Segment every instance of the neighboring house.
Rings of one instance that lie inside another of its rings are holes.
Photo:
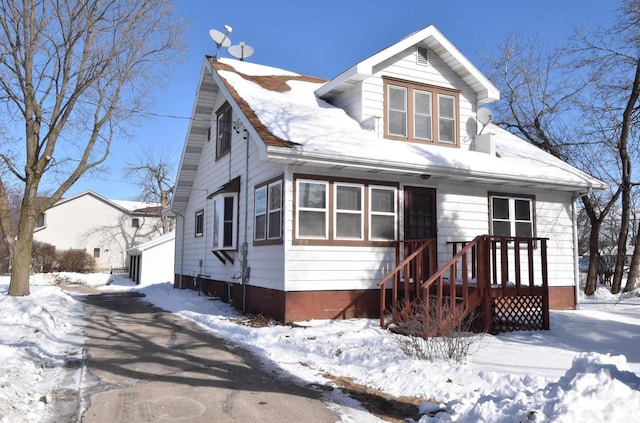
[[[480,124],[476,115],[480,107],[499,100],[498,90],[432,25],[365,59],[329,81],[278,69],[229,59],[205,58],[179,169],[172,209],[177,214],[174,286],[194,288],[197,279],[209,294],[218,296],[249,312],[262,313],[283,321],[358,316],[378,316],[382,292],[394,298],[405,281],[424,280],[450,261],[452,248],[464,246],[484,233],[498,238],[478,238],[473,245],[471,278],[452,275],[467,285],[490,274],[489,269],[505,257],[500,285],[514,284],[520,293],[521,278],[507,275],[510,269],[542,268],[545,297],[553,308],[575,308],[577,272],[574,199],[590,190],[603,190],[607,185],[496,126]],[[427,274],[394,267],[418,248],[431,254]],[[505,254],[519,253],[522,240],[528,239],[533,259],[520,259],[514,268],[508,255],[495,257],[495,246],[505,241]],[[484,253],[481,264],[475,252],[493,244],[493,265]],[[383,280],[390,273],[395,279]]]
[[[76,249],[85,251],[94,257],[97,269],[106,269],[127,267],[127,250],[133,246],[153,239],[162,235],[161,224],[158,214],[160,209],[159,204],[131,201],[109,200],[91,191],[87,191],[60,201],[40,215],[34,233],[34,240],[51,244],[58,250]]]
[[[152,283],[163,282],[169,282],[174,280],[174,264],[173,257],[175,249],[175,232],[168,232],[160,237],[133,247],[127,251],[129,276],[136,284],[148,285]]]

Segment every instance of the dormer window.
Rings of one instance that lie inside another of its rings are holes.
[[[438,87],[385,78],[384,82],[385,96],[385,138],[430,143],[453,146],[459,146],[458,109],[460,94],[456,91]]]

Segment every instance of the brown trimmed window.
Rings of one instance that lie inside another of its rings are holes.
[[[282,239],[282,180],[276,180],[256,186],[254,194],[254,241],[267,244],[275,241],[279,243]]]
[[[324,180],[309,178],[300,178],[295,181],[295,239],[298,243],[309,244],[313,243],[320,244],[387,243],[397,239],[397,186],[375,184],[367,181],[349,180]]]
[[[489,198],[490,202],[490,212],[491,234],[496,236],[519,237],[535,237],[534,201],[536,197],[524,196],[513,196],[505,194],[490,194]]]
[[[232,128],[232,111],[231,106],[226,102],[217,112],[217,125],[216,148],[216,160],[226,155],[230,151]]]
[[[385,78],[384,83],[385,101],[385,137],[394,139],[439,144],[453,146],[459,146],[459,130],[458,126],[459,114],[459,92],[438,87]]]

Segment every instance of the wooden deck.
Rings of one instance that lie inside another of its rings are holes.
[[[517,330],[549,330],[549,310],[547,256],[547,238],[500,237],[481,235],[471,241],[451,242],[452,258],[443,266],[437,268],[436,239],[402,241],[396,242],[396,266],[380,283],[380,323],[382,327],[387,327],[395,322],[388,316],[401,307],[413,306],[418,303],[427,304],[430,309],[436,307],[435,314],[441,316],[445,313],[463,316],[478,315],[481,321],[480,330],[494,333]]]

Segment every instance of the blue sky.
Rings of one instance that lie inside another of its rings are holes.
[[[85,175],[67,192],[66,197],[89,190],[111,199],[130,200],[140,195],[138,187],[123,177],[121,168],[141,151],[151,148],[166,152],[174,158],[176,171],[186,134],[204,54],[214,55],[216,49],[208,34],[210,28],[222,30],[225,24],[234,28],[231,37],[232,45],[244,41],[256,50],[249,61],[329,79],[334,77],[361,60],[385,48],[413,32],[433,24],[473,63],[483,71],[484,66],[483,53],[493,50],[511,33],[518,32],[524,35],[537,34],[539,38],[550,43],[562,40],[578,26],[592,26],[607,23],[614,18],[618,1],[572,0],[416,0],[412,1],[400,0],[325,0],[318,2],[299,0],[176,0],[176,12],[190,23],[186,31],[187,50],[181,61],[176,63],[164,85],[155,90],[155,103],[148,118],[136,127],[130,129],[131,139],[115,140],[111,155],[106,164],[107,172],[97,175]],[[230,57],[224,48],[219,56]]]

